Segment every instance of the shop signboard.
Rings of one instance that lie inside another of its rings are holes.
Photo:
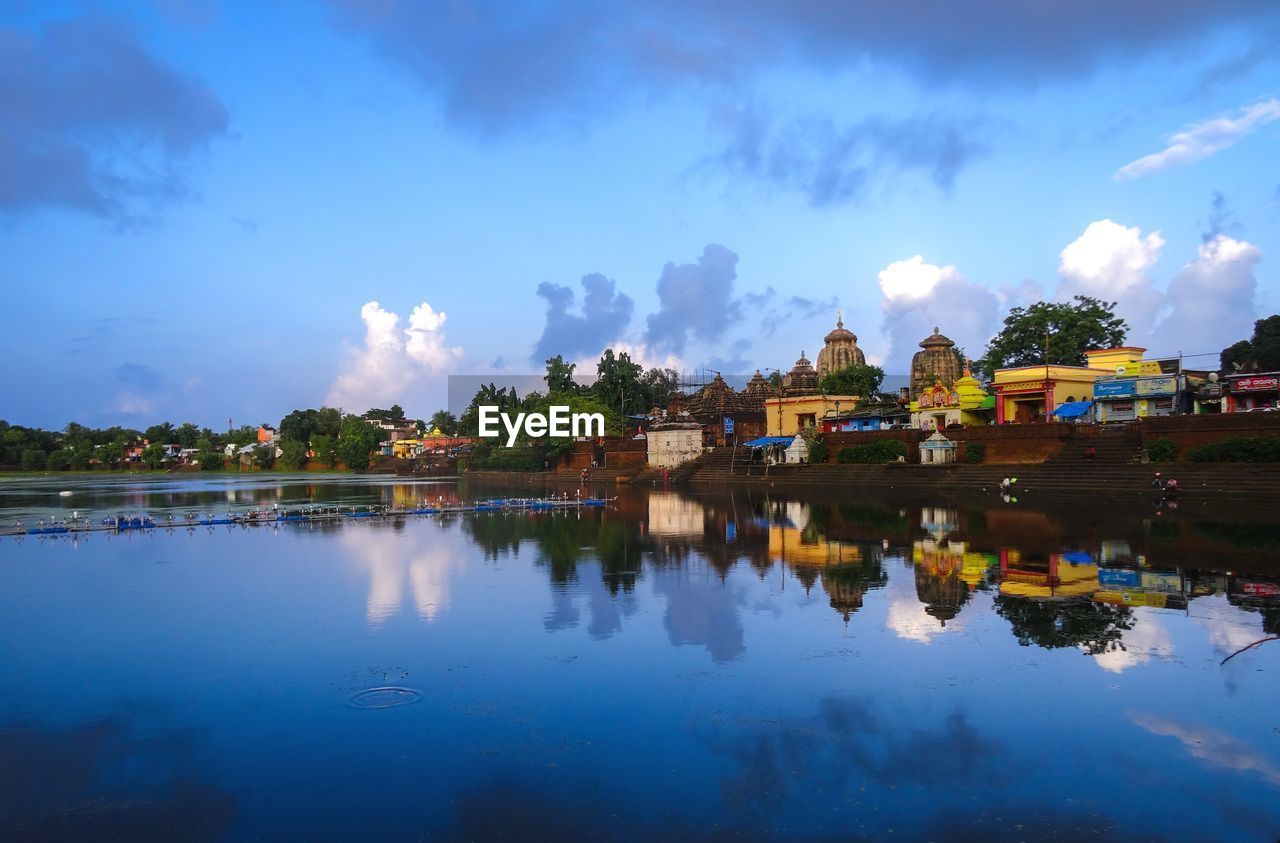
[[[1177,378],[1173,376],[1141,378],[1136,383],[1136,395],[1172,395],[1177,393]]]
[[[1135,588],[1141,585],[1141,572],[1136,570],[1120,568],[1100,568],[1098,572],[1099,584],[1110,591],[1124,588]]]
[[[1280,377],[1273,375],[1268,376],[1253,376],[1236,379],[1232,383],[1232,391],[1272,391],[1280,389]]]
[[[1135,382],[1131,380],[1123,381],[1099,381],[1095,382],[1093,391],[1095,399],[1102,398],[1126,396],[1130,396],[1135,394]]]

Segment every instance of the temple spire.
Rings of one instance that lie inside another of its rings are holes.
[[[837,328],[843,328],[844,325],[842,317],[842,309],[838,308],[837,311]]]

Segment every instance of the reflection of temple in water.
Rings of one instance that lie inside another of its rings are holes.
[[[959,514],[955,509],[940,507],[922,507],[920,527],[929,533],[931,537],[917,540],[911,545],[917,597],[925,607],[925,612],[945,624],[956,617],[974,590],[985,583],[988,569],[998,563],[994,555],[970,552],[964,541],[945,538],[959,529]]]

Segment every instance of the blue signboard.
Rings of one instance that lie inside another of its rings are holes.
[[[725,416],[723,423],[724,434],[731,435],[734,433],[734,419]]]
[[[1118,588],[1134,588],[1141,585],[1141,573],[1137,570],[1118,568],[1101,568],[1098,572],[1099,584],[1105,587]]]
[[[1094,383],[1094,397],[1097,398],[1127,396],[1131,396],[1135,394],[1135,383],[1131,380],[1125,381],[1099,381]]]

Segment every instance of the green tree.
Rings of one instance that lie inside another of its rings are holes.
[[[63,471],[68,470],[71,466],[71,458],[74,452],[71,448],[64,448],[49,453],[44,468],[48,471]]]
[[[401,406],[397,404],[393,404],[390,408],[385,409],[379,408],[370,408],[362,417],[369,420],[400,421],[405,418],[405,414]]]
[[[240,447],[257,442],[258,436],[258,428],[250,425],[243,425],[228,432],[226,439],[227,444],[234,444]]]
[[[169,444],[176,441],[176,431],[173,425],[166,421],[164,423],[153,425],[145,430],[143,436],[151,443],[156,443]]]
[[[47,456],[45,452],[37,448],[26,448],[21,452],[20,459],[20,465],[22,469],[29,471],[38,471],[44,469],[47,461]]]
[[[640,380],[640,384],[642,399],[639,406],[639,411],[643,412],[655,407],[666,407],[669,402],[678,389],[679,383],[678,373],[674,369],[662,368],[652,368],[645,371]]]
[[[86,438],[76,442],[75,446],[71,449],[71,453],[68,467],[73,470],[85,470],[89,468],[94,451],[94,447],[92,442]]]
[[[105,469],[109,470],[118,466],[123,459],[125,444],[120,440],[115,440],[98,446],[95,450],[94,455],[100,465]]]
[[[318,460],[330,468],[336,468],[338,457],[335,437],[327,434],[317,434],[311,438],[311,448]]]
[[[223,466],[223,455],[211,436],[204,436],[199,439],[195,445],[197,452],[196,461],[202,471],[220,470]]]
[[[178,444],[183,448],[192,448],[197,447],[197,443],[201,436],[201,430],[195,423],[189,422],[184,422],[177,427],[173,434],[173,438],[165,442]]]
[[[427,424],[428,432],[433,431],[437,429],[446,434],[453,435],[457,433],[459,421],[458,418],[446,410],[440,410],[433,414]]]
[[[885,376],[883,369],[873,365],[852,364],[838,370],[830,372],[821,379],[820,386],[825,393],[833,395],[854,395],[864,400],[871,399],[878,395],[879,388]]]
[[[360,471],[368,468],[371,454],[378,446],[382,438],[382,431],[374,425],[358,417],[350,416],[344,420],[342,428],[336,443],[336,450],[339,456],[348,469]]]
[[[163,467],[166,458],[164,446],[158,442],[152,442],[143,449],[142,456],[143,463],[149,468],[155,470]]]
[[[1039,302],[1026,308],[1014,307],[1004,320],[1004,327],[991,341],[982,360],[978,361],[980,369],[990,377],[996,369],[1047,364],[1080,366],[1085,364],[1085,351],[1117,347],[1123,344],[1128,330],[1127,324],[1114,313],[1115,303],[1102,301],[1093,297],[1076,295],[1071,303]]]
[[[252,457],[255,464],[262,469],[269,469],[273,467],[276,459],[276,446],[272,443],[262,443],[254,448],[252,452]]]
[[[642,367],[632,361],[628,353],[616,354],[611,348],[605,350],[597,365],[597,379],[590,388],[591,393],[605,405],[615,409],[619,415],[650,409],[645,405],[646,395],[641,386]]]
[[[577,391],[577,385],[573,379],[576,364],[566,362],[560,354],[546,360],[546,373],[544,378],[549,393],[560,393],[569,394]]]
[[[1255,322],[1252,339],[1237,342],[1222,351],[1221,356],[1221,370],[1229,374],[1240,370],[1249,371],[1280,371],[1280,313]]]
[[[305,468],[308,461],[307,450],[307,445],[302,442],[294,440],[284,440],[281,445],[282,456],[281,460],[286,468],[296,471]]]

